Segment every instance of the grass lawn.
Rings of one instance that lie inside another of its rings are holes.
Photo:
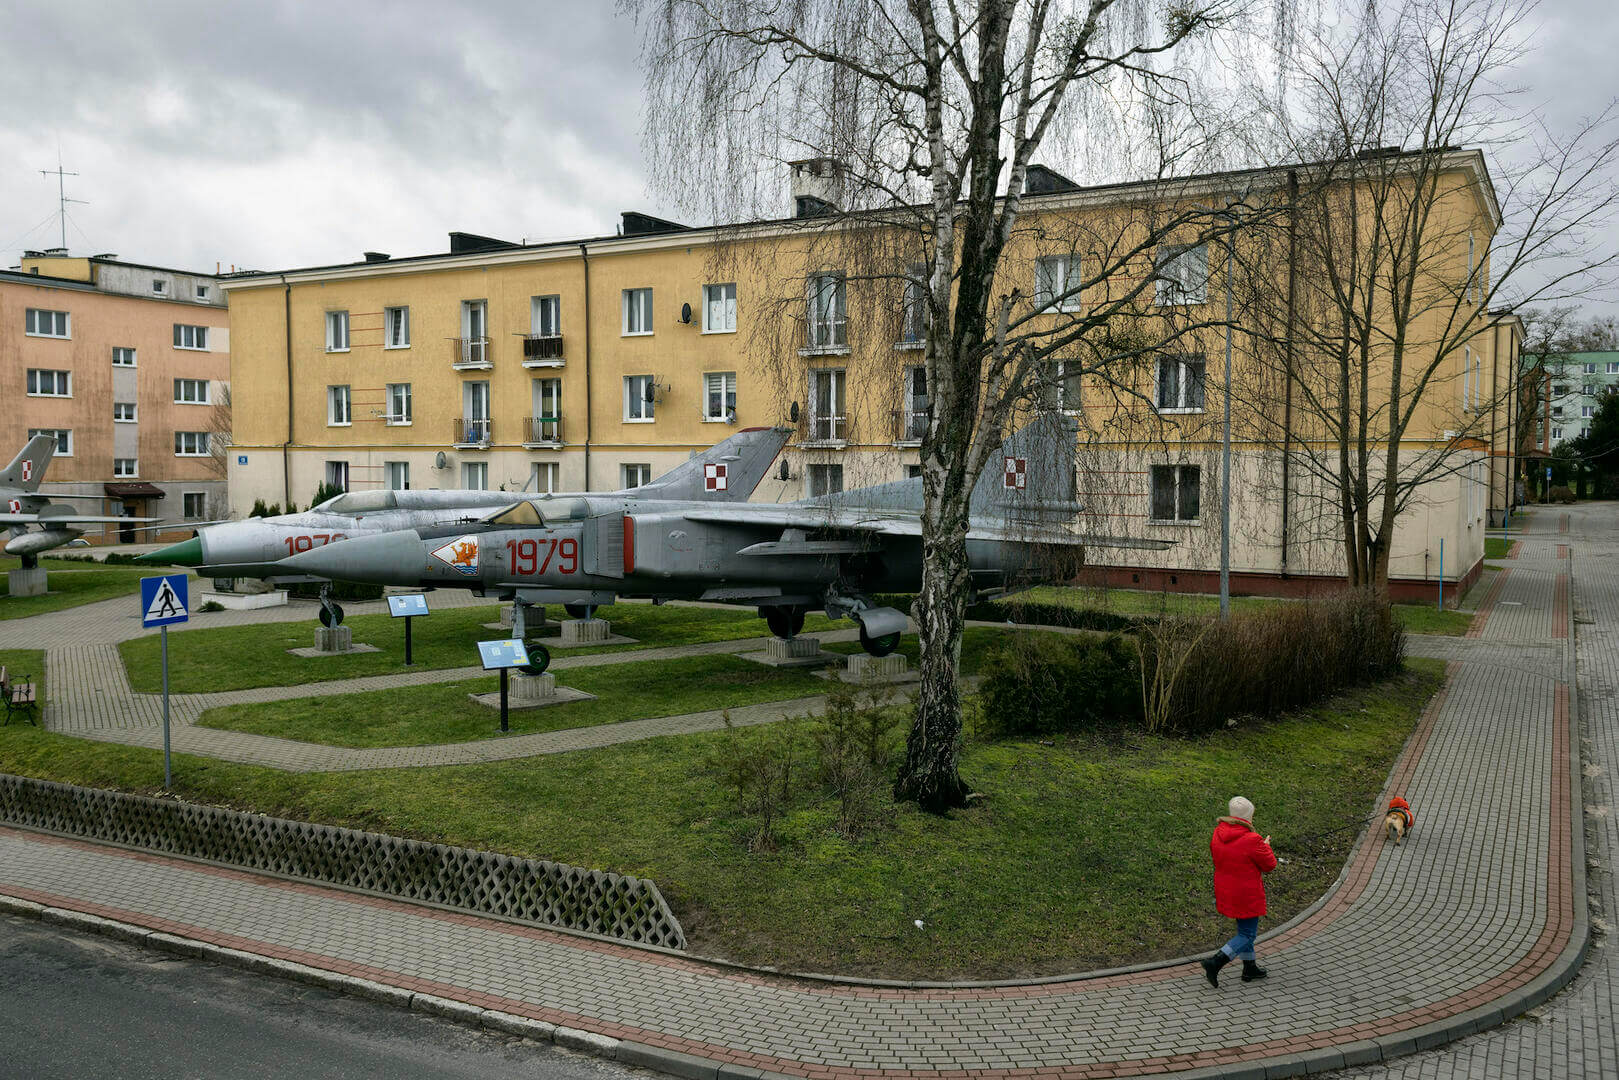
[[[985,655],[992,647],[1005,641],[1018,631],[988,627],[968,626],[964,631],[959,672],[966,677],[980,673]],[[913,670],[919,661],[920,649],[918,636],[911,634],[905,634],[896,652],[906,656]],[[863,651],[858,642],[833,642],[822,644],[823,651],[850,655]]]
[[[175,758],[175,789],[187,799],[651,876],[664,891],[687,929],[693,952],[798,969],[904,977],[990,977],[1067,971],[1209,950],[1229,936],[1229,924],[1213,911],[1206,839],[1229,794],[1252,797],[1284,863],[1269,879],[1271,927],[1310,903],[1331,884],[1398,751],[1442,676],[1439,662],[1416,660],[1407,675],[1298,715],[1193,739],[1106,735],[967,745],[962,772],[986,798],[979,807],[940,820],[905,806],[885,807],[886,824],[852,841],[835,832],[827,796],[796,798],[778,827],[778,850],[751,854],[742,840],[752,828],[704,766],[731,751],[734,731],[668,738],[528,760],[451,768],[317,774],[284,772],[181,755]],[[0,730],[0,769],[29,776],[151,792],[161,780],[161,753],[12,726]]]
[[[497,675],[473,680],[392,690],[220,707],[206,711],[198,722],[202,726],[346,747],[378,747],[429,745],[499,737],[499,712],[470,701],[467,694],[498,691]],[[519,734],[583,727],[825,694],[828,683],[803,670],[771,668],[727,654],[672,661],[647,661],[558,672],[559,683],[596,695],[597,699],[509,713],[511,730]]]
[[[38,723],[46,701],[46,686],[43,650],[12,649],[0,651],[0,665],[7,667],[8,677],[20,681],[25,680],[34,683],[36,698],[35,722]],[[27,725],[27,719],[22,716],[12,716],[11,725]],[[0,704],[0,716],[4,716],[4,706]]]
[[[344,623],[352,628],[354,642],[376,645],[381,651],[314,658],[293,657],[287,649],[311,647],[317,611],[311,606],[309,621],[182,631],[170,634],[171,691],[197,693],[297,684],[426,669],[438,669],[478,665],[476,641],[496,638],[502,634],[481,625],[499,619],[498,606],[443,609],[416,620],[412,630],[414,667],[403,666],[403,623],[385,614],[352,616]],[[559,656],[766,636],[767,625],[748,608],[726,609],[671,605],[623,604],[599,609],[601,617],[612,620],[614,633],[637,639],[638,645],[593,646],[556,652]],[[133,688],[141,693],[161,691],[160,641],[154,634],[121,642],[119,649]],[[836,627],[822,615],[808,616],[805,631]]]
[[[1498,536],[1487,536],[1485,540],[1485,547],[1484,558],[1489,559],[1503,559],[1507,557],[1511,546],[1514,541]]]
[[[139,578],[153,575],[151,570],[132,567],[103,567],[99,564],[46,558],[39,561],[47,571],[48,594],[28,597],[10,597],[8,580],[0,575],[0,619],[15,619],[41,614],[139,592]],[[20,569],[20,559],[0,557],[0,571]],[[132,602],[131,611],[137,606]]]
[[[1215,615],[1219,609],[1219,597],[1213,594],[1179,593],[1085,587],[1040,586],[1020,593],[1004,602],[1014,604],[1019,597],[1034,603],[1047,603],[1106,611],[1121,615],[1163,615],[1192,616]],[[1413,633],[1464,636],[1471,625],[1472,614],[1448,610],[1441,612],[1429,604],[1394,604],[1394,612],[1407,631]],[[1231,609],[1234,614],[1257,611],[1289,600],[1274,597],[1232,596]]]

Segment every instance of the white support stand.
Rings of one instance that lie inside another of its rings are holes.
[[[320,653],[345,653],[353,650],[352,631],[348,626],[340,625],[332,627],[321,626],[315,629],[315,650]]]
[[[47,591],[47,572],[45,568],[36,566],[7,571],[9,594],[14,597],[44,595]]]
[[[565,647],[605,643],[611,636],[611,623],[607,620],[592,618],[568,620],[560,624],[561,631],[560,646]]]

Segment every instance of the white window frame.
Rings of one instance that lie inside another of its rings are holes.
[[[707,372],[703,374],[703,399],[704,423],[736,423],[737,379],[735,371]],[[720,406],[717,413],[714,408],[716,391],[718,394]]]
[[[554,493],[560,490],[560,464],[554,461],[531,462],[529,490],[534,493]]]
[[[200,405],[211,405],[211,391],[208,379],[176,378],[173,381],[173,402],[177,404]],[[201,396],[189,396],[198,394]]]
[[[115,458],[113,460],[113,475],[115,479],[129,479],[138,478],[139,474],[138,458]],[[128,468],[122,468],[126,463]]]
[[[385,484],[389,490],[409,490],[410,480],[410,463],[406,461],[384,461],[384,468]]]
[[[26,369],[26,396],[35,397],[72,398],[72,374],[70,370],[52,369]],[[50,389],[44,388],[48,382]]]
[[[44,434],[54,436],[57,441],[56,457],[73,457],[73,429],[41,429],[29,429],[29,438]]]
[[[737,286],[734,282],[703,285],[703,334],[736,333]]]
[[[1193,464],[1154,464],[1149,466],[1148,521],[1152,525],[1201,526],[1201,508],[1204,500],[1201,488],[1201,466]],[[1196,470],[1198,475],[1197,487],[1198,513],[1192,517],[1182,516],[1182,493],[1185,486],[1182,478],[1185,470]],[[1160,470],[1167,470],[1172,484],[1172,501],[1174,505],[1174,516],[1166,519],[1156,516],[1158,497],[1157,487],[1160,477],[1166,474]]]
[[[1583,363],[1584,374],[1597,374],[1597,366],[1595,362]]]
[[[325,461],[325,482],[328,486],[337,488],[344,492],[350,491],[350,463],[346,460],[329,459]]]
[[[842,271],[828,271],[808,276],[807,282],[807,351],[813,353],[848,353],[847,285],[846,276]]]
[[[384,307],[384,350],[408,349],[411,345],[409,307],[401,305]]]
[[[625,490],[650,483],[652,479],[652,473],[650,463],[622,463],[621,468],[621,488]]]
[[[1205,411],[1207,399],[1207,364],[1203,354],[1188,354],[1178,356],[1160,358],[1155,371],[1154,401],[1158,414],[1197,414]],[[1176,388],[1176,404],[1163,405],[1163,381],[1165,366],[1171,364],[1176,365],[1180,370]],[[1187,404],[1190,398],[1189,389],[1193,382],[1188,377],[1189,369],[1195,366],[1202,369],[1203,376],[1199,384],[1201,400],[1197,405]]]
[[[1464,378],[1462,400],[1462,408],[1464,412],[1471,411],[1473,390],[1472,385],[1472,375],[1473,369],[1471,357],[1470,346],[1464,346]]]
[[[26,308],[25,313],[25,335],[31,337],[71,339],[71,313],[49,309]],[[45,316],[49,316],[50,327],[47,331],[38,328],[47,321]]]
[[[209,457],[209,433],[205,431],[175,431],[175,457]]]
[[[926,429],[928,406],[928,396],[926,392],[926,366],[921,364],[905,365],[902,374],[902,409],[898,435],[898,442],[915,444],[920,442]],[[918,380],[922,385],[922,392],[918,395],[917,388]]]
[[[1067,415],[1080,415],[1082,411],[1083,393],[1083,363],[1078,360],[1059,360],[1054,363],[1054,400],[1059,411]],[[1069,400],[1069,379],[1075,380],[1073,400]],[[1075,369],[1070,373],[1069,367]]]
[[[847,368],[817,368],[809,371],[808,416],[810,442],[841,444],[846,442],[848,421],[847,408]],[[827,389],[825,396],[831,400],[823,402],[816,389],[824,382]],[[822,412],[820,405],[829,405],[829,411]]]
[[[408,382],[386,384],[385,392],[386,407],[385,426],[411,426],[413,422],[413,399],[412,384]]]
[[[1619,374],[1619,362],[1610,361],[1606,363],[1605,374]]]
[[[929,300],[926,266],[912,266],[904,282],[900,320],[900,332],[896,347],[903,349],[918,349],[924,347],[929,320]]]
[[[462,463],[461,474],[462,488],[466,490],[484,491],[488,489],[488,461],[467,461]]]
[[[1589,405],[1582,405],[1581,410],[1581,414],[1582,418],[1590,418],[1594,416],[1594,407]]]
[[[1155,254],[1155,304],[1159,306],[1194,306],[1207,303],[1209,272],[1207,245],[1201,243],[1189,245],[1168,245],[1158,248]]]
[[[199,491],[184,491],[182,495],[182,515],[185,520],[199,520],[207,516],[207,493]],[[194,499],[196,507],[195,512],[191,510],[190,505]]]
[[[839,494],[845,489],[842,463],[811,463],[806,468],[805,476],[806,496],[810,498]],[[835,476],[837,486],[833,488],[829,482]]]
[[[208,351],[208,326],[175,323],[174,328],[174,348],[190,351]]]
[[[209,301],[209,297],[210,287],[205,284],[195,284],[195,301],[205,303]]]
[[[352,397],[350,384],[335,384],[327,386],[328,412],[327,426],[339,427],[352,425]]]
[[[114,401],[113,406],[113,422],[118,423],[138,423],[138,404],[134,402],[122,402]],[[120,415],[122,410],[127,410],[127,415]]]
[[[1563,438],[1562,428],[1558,427],[1553,427],[1551,430],[1551,439],[1554,441],[1561,441]]]
[[[1071,254],[1060,254],[1037,257],[1035,261],[1035,301],[1038,309],[1043,311],[1072,312],[1080,309],[1080,296],[1078,290],[1079,256]]]
[[[622,290],[621,297],[621,336],[650,336],[653,332],[653,290],[650,286]]]
[[[112,360],[112,366],[116,367],[135,368],[137,364],[137,349],[133,347],[123,347],[115,346],[111,348]],[[120,359],[121,354],[127,355],[127,363]]]
[[[624,375],[623,384],[623,423],[653,423],[656,417],[655,376],[648,374]],[[649,401],[646,396],[647,387],[653,387],[654,397]]]
[[[350,352],[349,312],[345,310],[330,310],[325,313],[326,333],[325,352],[330,353]]]
[[[556,294],[531,296],[530,337],[553,337],[561,335],[560,316],[560,295]]]
[[[160,296],[164,296],[168,295],[168,284],[167,280],[160,278],[153,278],[151,287],[153,295]]]

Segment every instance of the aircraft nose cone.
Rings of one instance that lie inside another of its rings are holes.
[[[203,565],[203,552],[200,538],[193,538],[155,551],[137,556],[134,561],[138,564],[160,566],[176,566],[197,567]]]

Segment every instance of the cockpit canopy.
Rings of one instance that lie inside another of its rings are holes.
[[[524,527],[544,527],[544,521],[538,507],[533,501],[521,500],[488,516],[484,521],[490,524]]]
[[[313,507],[313,512],[318,512],[349,515],[379,512],[396,508],[395,491],[386,489],[369,490],[343,493],[327,500]]]

